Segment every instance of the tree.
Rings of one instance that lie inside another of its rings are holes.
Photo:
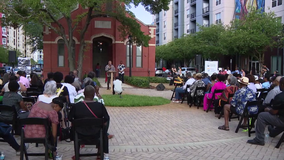
[[[225,43],[228,50],[234,53],[238,53],[243,55],[250,56],[256,58],[259,62],[261,67],[264,61],[264,57],[265,51],[269,48],[280,47],[284,46],[282,42],[280,45],[278,39],[281,39],[283,36],[281,20],[278,19],[273,12],[263,12],[260,10],[252,9],[250,13],[246,14],[243,19],[235,19],[232,24],[223,40]]]
[[[226,50],[221,42],[222,33],[223,34],[224,34],[226,30],[226,28],[225,26],[218,24],[220,25],[210,25],[210,27],[199,26],[200,30],[200,31],[196,33],[195,40],[196,45],[195,50],[197,52],[202,54],[204,56],[202,57],[213,59],[218,59],[218,56],[228,54],[227,50]]]
[[[25,24],[24,23],[23,28],[24,30],[28,40],[27,39],[27,44],[31,45],[32,47],[32,52],[33,52],[38,49],[43,49],[43,34],[42,36],[43,30],[43,26],[41,24],[32,22],[30,22]]]
[[[154,1],[142,0],[135,0],[131,1],[125,0],[119,0],[115,1],[111,0],[70,0],[66,1],[52,0],[37,1],[33,0],[25,0],[21,1],[15,0],[3,0],[2,7],[2,12],[6,14],[5,24],[13,26],[18,26],[18,24],[26,24],[30,22],[37,23],[48,27],[55,31],[63,39],[68,51],[68,59],[70,71],[75,69],[75,55],[73,48],[74,43],[72,38],[74,33],[78,31],[80,36],[79,40],[80,44],[78,58],[77,68],[79,71],[79,76],[81,76],[83,56],[86,45],[84,38],[87,30],[90,24],[91,20],[97,17],[112,17],[119,21],[121,25],[118,29],[121,34],[120,36],[124,39],[130,35],[133,37],[133,42],[147,46],[150,39],[150,36],[144,34],[140,29],[140,25],[136,21],[132,12],[129,9],[131,3],[137,6],[142,3],[146,10],[154,14],[159,13],[162,9],[167,10],[170,0],[158,0]],[[81,6],[85,11],[83,14],[77,15],[75,19],[71,18],[72,11],[77,7],[77,5]],[[65,27],[60,23],[59,19],[63,19],[67,22],[67,27]],[[78,30],[78,25],[83,23],[83,27]]]

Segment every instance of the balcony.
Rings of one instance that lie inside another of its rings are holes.
[[[196,19],[196,12],[192,13],[191,12],[190,19],[191,21],[195,21]]]
[[[159,23],[159,17],[156,18],[156,23]]]
[[[191,30],[187,29],[187,33],[191,32],[189,31]]]
[[[159,34],[159,29],[156,29],[156,34]]]
[[[178,22],[175,22],[174,24],[174,28],[177,29],[178,27]]]
[[[196,33],[196,28],[192,28],[194,29],[190,29],[190,33],[192,34]]]
[[[156,44],[159,44],[159,40],[156,40]]]
[[[196,5],[196,0],[191,0],[190,6],[191,5]]]
[[[175,34],[174,39],[178,39],[178,36],[176,35]]]
[[[203,9],[203,16],[209,16],[209,6],[208,6],[204,8]]]
[[[178,9],[177,9],[174,11],[176,17],[177,15],[178,17]]]

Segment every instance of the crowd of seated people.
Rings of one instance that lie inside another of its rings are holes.
[[[60,123],[68,120],[68,113],[70,112],[74,113],[74,109],[68,110],[66,114],[61,110],[65,107],[75,106],[76,110],[75,114],[71,114],[70,121],[77,119],[79,114],[79,118],[84,118],[82,109],[82,115],[80,109],[81,111],[82,106],[80,106],[81,102],[87,101],[88,106],[101,118],[105,119],[108,129],[109,121],[109,117],[104,106],[104,102],[99,92],[99,88],[93,80],[94,72],[90,72],[86,78],[82,82],[77,76],[77,70],[65,76],[63,84],[62,82],[63,78],[63,74],[60,72],[48,73],[48,78],[43,82],[38,75],[34,74],[31,75],[31,81],[28,80],[25,73],[21,71],[17,74],[7,74],[3,75],[3,88],[1,93],[2,95],[2,105],[15,106],[19,118],[21,111],[27,111],[24,118],[29,118],[33,117],[42,118],[48,118],[51,123],[51,133],[50,142],[54,147],[54,153],[56,156],[56,148],[58,136],[59,136],[60,128],[65,128],[64,123]],[[2,121],[13,120],[14,113],[7,113],[4,111],[0,113],[0,124],[1,130],[0,136],[12,146],[18,153],[20,146],[15,140],[10,128],[6,124],[1,122]],[[29,111],[24,102],[26,94],[25,93],[29,87],[42,89],[42,95],[40,93],[32,106]],[[40,138],[45,136],[44,128],[42,127],[32,125],[28,125],[24,127],[25,137],[36,137]],[[103,150],[106,155],[105,158],[108,159],[108,144]],[[107,139],[111,139],[114,135],[110,135],[105,131]],[[83,94],[84,95],[80,100],[76,101],[76,97]],[[7,130],[7,133],[2,133],[2,131]],[[90,99],[90,95],[92,95],[93,99]],[[102,110],[104,114],[101,114]]]

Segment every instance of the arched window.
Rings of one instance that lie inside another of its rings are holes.
[[[60,67],[64,67],[64,60],[65,48],[64,41],[65,40],[61,39],[60,40],[59,39],[57,43],[58,47],[58,66]]]
[[[142,67],[142,46],[140,45],[138,46],[136,46],[136,67]]]
[[[129,58],[130,54],[133,55],[132,52],[132,43],[130,46],[129,43],[127,43],[126,48],[126,67],[129,67]],[[133,60],[131,60],[131,65],[133,68]],[[132,57],[131,57],[132,59],[134,58]]]

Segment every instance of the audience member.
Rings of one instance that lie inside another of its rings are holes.
[[[17,93],[19,88],[19,85],[17,81],[13,80],[14,81],[10,81],[8,86],[9,88],[9,92],[5,92],[3,98],[3,102],[2,100],[3,105],[11,106],[15,106],[17,113],[21,112],[20,111],[20,109],[26,110],[26,108],[24,104],[22,96]],[[0,121],[2,120],[11,121],[13,118],[14,114],[15,113],[11,112],[2,111],[0,115]]]
[[[255,77],[255,85],[256,89],[262,89],[262,85],[259,80],[259,78],[256,74],[254,77]]]
[[[267,73],[264,78],[264,83],[262,83],[262,87],[265,89],[269,89],[270,87],[270,83],[269,79],[270,81],[270,77]]]
[[[3,140],[9,144],[16,152],[17,155],[21,154],[20,153],[20,146],[17,142],[12,134],[11,135],[12,126],[9,125],[2,122],[0,122],[0,137],[4,139]]]
[[[200,73],[196,74],[196,82],[195,80],[191,86],[190,85],[189,99],[190,97],[189,101],[193,100],[191,99],[194,98],[195,98],[194,95],[197,88],[198,87],[205,87],[205,84],[203,80],[202,79],[202,75],[203,74]],[[197,90],[196,95],[197,96],[204,96],[204,90]]]
[[[38,76],[37,74],[32,74],[31,85],[30,87],[38,88],[39,91],[43,91],[44,87],[43,83],[42,82]]]
[[[85,88],[87,82],[92,81],[94,84],[95,86],[96,84],[93,80],[94,76],[95,78],[95,74],[92,70],[91,72],[89,72],[87,76],[83,81],[82,88]]]
[[[271,100],[273,100],[277,94],[278,96],[279,92],[280,94],[281,92],[279,84],[282,77],[283,76],[278,76],[272,83],[276,86],[271,90],[269,91],[263,102],[263,106],[266,107],[270,107]]]
[[[30,87],[30,83],[28,79],[26,77],[26,72],[22,71],[18,71],[17,73],[20,77],[19,78],[19,82],[23,84],[26,88],[29,88]]]
[[[74,76],[74,82],[71,84],[76,88],[76,92],[77,91],[81,90],[81,84],[82,86],[80,78],[78,76],[78,71],[76,70],[75,69],[72,73],[74,74],[70,76]]]
[[[33,106],[28,117],[31,118],[48,118],[51,123],[51,130],[48,132],[51,132],[49,139],[49,142],[55,147],[56,147],[57,139],[57,125],[59,124],[57,111],[58,113],[63,107],[63,102],[62,98],[58,97],[57,97],[52,100],[52,103],[45,103],[41,101],[36,102]],[[25,137],[30,138],[41,138],[45,137],[46,133],[45,127],[44,126],[36,125],[26,125],[24,129],[25,135]],[[56,154],[56,148],[54,148],[54,154]]]
[[[56,84],[57,83],[53,80],[49,80],[51,81],[47,81],[46,85],[45,83],[43,94],[38,96],[38,100],[36,101],[40,101],[46,103],[51,103],[54,98],[59,97],[56,94],[57,89]]]
[[[111,77],[111,73],[109,72],[114,72],[115,71],[115,67],[113,66],[111,61],[108,61],[108,63],[105,67],[105,70],[107,74],[106,78],[107,76],[107,90],[111,89],[109,87]]]
[[[250,88],[255,94],[257,91],[255,84],[255,80],[254,76],[249,74],[250,75],[246,75],[246,76],[249,80],[248,88]]]
[[[181,94],[184,94],[187,87],[187,85],[192,85],[194,83],[195,79],[193,78],[192,77],[190,72],[188,73],[187,74],[188,80],[186,82],[183,86],[184,87],[179,87],[175,89],[175,100],[172,102],[180,103],[181,101]],[[188,92],[190,92],[189,88],[188,87]]]
[[[218,106],[215,110],[215,116],[218,117],[219,117],[219,115],[221,111],[224,107],[225,104],[230,104],[232,100],[232,96],[229,100],[229,94],[235,94],[235,93],[238,89],[237,84],[236,86],[237,82],[237,78],[233,76],[230,76],[228,80],[229,84],[230,85],[226,87],[226,88],[222,93],[220,97],[220,99],[219,108]]]
[[[69,93],[68,88],[62,85],[61,82],[63,79],[63,74],[60,72],[55,72],[53,76],[54,81],[56,82],[57,90],[57,96],[64,97],[63,99],[65,103],[66,102],[69,103],[70,102],[69,97]]]
[[[62,83],[62,86],[63,84],[66,88],[67,87],[69,94],[70,103],[74,103],[74,98],[76,97],[77,93],[76,89],[72,84],[74,81],[74,77],[70,76],[71,75],[66,75],[64,81],[66,83]]]
[[[215,86],[212,86],[210,93],[206,93],[204,97],[203,104],[203,108],[205,112],[210,106],[210,109],[213,109],[213,103],[215,102],[211,102],[212,97],[215,90],[224,90],[226,87],[225,82],[224,84],[225,79],[225,75],[219,74],[217,76],[217,82],[213,85]],[[219,93],[215,94],[214,100],[215,99],[219,99],[218,96],[222,95],[220,94],[222,93]]]
[[[236,91],[232,99],[231,104],[225,104],[224,107],[224,119],[225,123],[223,126],[219,126],[218,129],[223,130],[229,131],[229,118],[230,112],[234,114],[241,115],[243,114],[245,106],[247,102],[256,100],[256,97],[252,90],[246,86],[249,84],[249,79],[246,77],[242,77],[242,78],[238,80],[238,81],[240,85],[240,89]],[[244,121],[241,127],[247,127],[247,119],[244,119]]]
[[[93,86],[89,85],[87,86],[86,86],[84,91],[85,99],[83,102],[80,102],[73,105],[70,112],[69,117],[68,117],[71,122],[74,120],[84,118],[95,118],[93,117],[101,118],[103,119],[106,126],[103,131],[103,140],[105,145],[104,146],[103,151],[105,154],[105,158],[109,158],[108,157],[109,150],[107,133],[109,121],[110,119],[107,111],[104,105],[100,103],[92,101],[95,95],[95,90]],[[98,131],[91,128],[85,129],[87,128],[77,128],[76,131],[80,133],[78,133],[80,138],[83,139],[91,141],[94,137],[96,140],[99,135]],[[100,150],[101,148],[97,149]]]
[[[203,78],[202,81],[206,84],[204,85],[209,85],[207,84],[211,83],[207,73],[203,73]]]
[[[53,80],[54,74],[53,72],[49,72],[47,75],[48,78],[44,81],[44,85],[49,81]]]
[[[217,74],[212,74],[210,79],[212,80],[208,83],[206,90],[206,93],[210,93],[211,91],[211,89],[217,81],[216,82],[217,76]]]
[[[2,89],[2,93],[9,92],[10,91],[8,86],[10,81],[17,81],[20,87],[17,89],[20,91],[26,91],[27,89],[22,83],[18,81],[18,77],[14,75],[11,75],[9,79],[9,82],[8,82],[4,85]]]
[[[260,145],[264,145],[265,143],[265,133],[264,135],[265,127],[268,125],[270,125],[282,128],[284,127],[284,91],[284,78],[281,78],[279,87],[282,92],[280,94],[276,95],[273,101],[272,109],[269,110],[269,112],[265,112],[259,113],[256,123],[255,133],[256,135],[255,139],[249,140],[246,142],[250,144]]]

